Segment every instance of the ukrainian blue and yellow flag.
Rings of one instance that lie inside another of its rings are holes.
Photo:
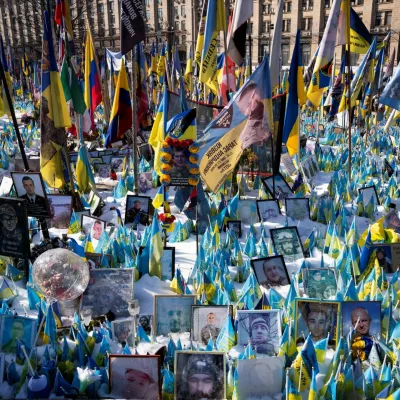
[[[166,46],[163,42],[157,66],[157,71],[156,69],[157,75],[161,78],[163,78],[165,73],[166,67]]]
[[[323,36],[317,52],[316,60],[310,84],[307,93],[307,97],[313,105],[315,107],[320,107],[322,96],[325,89],[329,86],[331,78],[331,70],[334,56],[337,32],[339,22],[340,8],[343,0],[334,0],[330,12]]]
[[[152,276],[156,276],[161,280],[161,258],[163,254],[163,242],[161,236],[160,228],[157,216],[154,216],[152,223],[151,229],[150,242],[150,246],[149,255],[150,253],[149,262],[149,274]]]
[[[62,149],[65,148],[66,143],[65,128],[71,127],[71,121],[69,116],[69,112],[61,82],[54,51],[53,40],[50,19],[46,11],[44,15],[42,73],[41,118],[41,138],[40,169],[44,180],[50,187],[59,188],[65,185],[68,180],[65,175],[66,165],[63,161]]]
[[[199,81],[205,83],[216,95],[218,91],[218,85],[216,81],[217,53],[217,44],[219,31],[225,31],[226,28],[225,13],[224,5],[222,0],[209,0],[208,2],[206,22],[204,36],[204,44],[202,50],[200,66]]]
[[[205,29],[199,29],[196,45],[195,52],[195,56],[194,58],[197,65],[198,70],[200,69],[201,63],[204,44],[204,39]],[[205,0],[203,3],[201,19],[199,22],[199,26],[205,26],[206,22],[208,5],[208,0]]]
[[[291,62],[289,74],[289,90],[283,130],[283,137],[282,141],[287,147],[290,156],[296,155],[299,151],[300,140],[299,123],[299,105],[301,106],[306,103],[306,99],[304,91],[303,68],[301,59],[300,36],[300,30],[297,30],[296,42]]]
[[[158,175],[161,175],[161,149],[163,141],[164,141],[167,128],[167,120],[168,110],[169,96],[167,88],[164,83],[164,89],[163,98],[158,108],[156,116],[151,132],[149,139],[149,143],[152,147],[155,153],[154,158],[154,168]]]
[[[11,298],[14,294],[12,290],[7,282],[5,278],[3,278],[0,288],[0,300],[3,300]]]
[[[68,234],[72,234],[79,233],[81,229],[81,225],[79,220],[78,219],[74,210],[73,209],[72,213],[68,229]]]
[[[184,76],[185,81],[189,90],[190,94],[193,93],[193,67],[193,61],[192,46],[190,46],[189,55],[187,62],[185,71]]]
[[[117,86],[115,91],[115,95],[111,113],[109,126],[107,132],[105,144],[106,148],[113,143],[123,138],[126,131],[132,128],[132,109],[130,97],[130,93],[128,83],[128,78],[123,60],[121,63],[121,68],[119,73]]]
[[[10,96],[12,96],[12,81],[7,60],[5,53],[5,51],[2,37],[0,36],[0,61],[3,67],[4,72],[8,86],[9,90]],[[6,114],[10,116],[11,116],[10,106],[9,106],[8,102],[4,88],[2,88],[2,98],[0,98],[0,113],[1,115]],[[1,88],[3,84],[0,84]]]
[[[156,46],[153,40],[152,47],[150,53],[151,60],[150,67],[148,70],[148,74],[149,76],[153,73],[157,73],[157,57]]]

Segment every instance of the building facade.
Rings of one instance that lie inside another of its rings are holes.
[[[185,64],[191,46],[195,48],[201,14],[204,0],[143,0],[144,14],[146,22],[146,51],[150,51],[152,41],[167,41],[178,46],[181,61]],[[282,52],[282,65],[289,65],[295,42],[296,31],[300,28],[303,63],[307,64],[316,51],[326,25],[333,0],[284,0]],[[47,0],[0,0],[0,32],[17,52],[24,47],[30,55],[39,58],[41,52],[42,16]],[[70,5],[76,45],[78,52],[82,50],[86,21],[89,21],[96,47],[102,48],[107,47],[117,51],[119,47],[120,0],[70,0]],[[391,28],[390,52],[396,49],[396,66],[399,59],[400,11],[400,0],[351,0],[352,6],[372,34],[378,36],[379,43]],[[278,0],[254,0],[254,12],[249,29],[247,51],[253,66],[257,65],[265,54],[269,54],[278,4]],[[235,0],[225,0],[228,8],[232,11]],[[223,51],[223,41],[221,36],[218,44],[219,52]],[[353,54],[353,63],[356,64],[361,58]],[[341,56],[341,49],[338,47],[337,56],[338,63]],[[53,11],[55,6],[55,0],[50,0],[53,4]]]

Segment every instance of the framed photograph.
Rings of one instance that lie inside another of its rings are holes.
[[[86,209],[88,210],[78,211],[74,210],[76,216],[79,221],[81,221],[82,215],[91,216],[90,210]]]
[[[126,199],[125,220],[125,224],[132,223],[134,228],[139,223],[145,226],[149,225],[149,220],[150,214],[152,210],[151,205],[152,200],[151,197],[132,195],[128,194]]]
[[[95,158],[99,157],[99,151],[95,150],[96,151],[90,151],[89,154],[92,159]]]
[[[11,191],[13,186],[13,182],[12,178],[5,176],[3,176],[0,186],[0,196],[7,196],[9,195]]]
[[[161,259],[161,269],[162,279],[163,281],[168,280],[172,281],[173,278],[175,274],[175,247],[164,247],[164,251],[162,256]]]
[[[4,197],[0,197],[0,255],[24,259],[29,258],[30,254],[29,229],[28,225],[27,204],[26,200]]]
[[[105,164],[109,165],[109,166],[111,170],[111,162],[112,154],[106,154],[109,152],[105,151],[101,156],[102,159]]]
[[[27,208],[28,216],[39,217],[43,217],[47,218],[51,217],[46,195],[43,181],[40,173],[11,172],[12,179],[17,193],[18,198],[27,200]]]
[[[151,334],[151,330],[153,323],[153,316],[151,315],[140,314],[136,316],[137,320],[137,326],[140,325],[141,325],[146,334],[149,335]]]
[[[250,260],[253,270],[260,285],[268,289],[272,287],[290,285],[291,282],[287,270],[283,256],[280,255],[257,259]]]
[[[133,278],[134,268],[120,269],[103,269],[90,270],[90,277],[89,284],[82,296],[81,303],[81,308],[91,308],[93,312],[93,317],[97,317],[102,316],[110,311],[114,313],[117,318],[129,317],[128,306],[128,302],[132,299],[133,287]]]
[[[241,221],[231,220],[229,221],[227,221],[227,226],[230,231],[235,234],[236,237],[239,238],[241,237]]]
[[[147,144],[143,144],[138,147],[140,158],[144,157],[148,162],[151,161],[152,157],[152,149],[150,145],[146,143]]]
[[[257,200],[257,210],[260,222],[264,222],[268,221],[273,218],[277,218],[280,214],[280,212],[279,205],[277,200]]]
[[[238,220],[239,220],[244,224],[253,224],[257,222],[257,208],[256,201],[253,199],[241,199],[240,201],[239,199],[238,214]]]
[[[29,354],[35,337],[37,326],[37,319],[33,319],[25,317],[19,316],[1,315],[1,330],[0,335],[1,351],[7,353],[11,353],[15,354],[17,349],[17,340],[18,338],[22,339],[25,345],[27,353]]]
[[[296,323],[295,328],[295,332],[296,342],[306,341],[305,340],[310,333],[313,343],[326,338],[329,336],[328,344],[336,348],[339,336],[339,323],[340,302],[297,299],[295,301],[296,316],[295,319]]]
[[[152,188],[152,172],[144,172],[139,174],[139,192],[144,194],[149,192]]]
[[[250,342],[257,353],[272,356],[276,355],[279,349],[279,343],[282,335],[280,317],[280,310],[238,310],[236,315],[238,338],[238,345],[246,346]]]
[[[154,318],[155,322],[153,329],[155,335],[159,335],[168,336],[169,333],[190,332],[191,324],[191,306],[196,304],[196,295],[187,295],[183,296],[173,295],[154,295]]]
[[[347,337],[349,334],[351,328],[355,330],[353,337],[361,336],[373,338],[372,337],[378,338],[381,334],[381,303],[378,301],[349,301],[347,302],[342,302],[342,336]]]
[[[97,163],[93,165],[94,172],[101,178],[104,179],[109,178],[110,174],[110,167],[109,165],[102,162],[101,163]]]
[[[118,172],[122,172],[123,164],[125,157],[123,156],[112,156],[110,159],[110,169],[113,169],[116,173]]]
[[[160,357],[157,355],[123,355],[111,354],[109,357],[109,391],[113,398],[128,399],[162,400],[162,395],[161,391],[162,381],[160,374],[161,368]]]
[[[305,268],[302,270],[303,280],[303,285],[306,293],[308,297],[316,299],[322,299],[326,300],[336,296],[337,290],[337,282],[335,272],[335,270],[328,268]]]
[[[51,221],[51,226],[49,227],[60,229],[68,229],[70,221],[72,210],[72,196],[68,195],[48,195],[48,201],[50,212],[52,216]]]
[[[400,266],[400,243],[393,243],[391,244],[373,244],[372,249],[376,251],[376,257],[380,267],[382,268],[385,273],[394,273]]]
[[[97,210],[101,204],[101,199],[95,192],[91,191],[89,194],[88,202],[90,206],[90,209],[91,215],[96,215]]]
[[[376,190],[375,186],[367,186],[369,187],[359,188],[358,190],[361,195],[362,193],[362,197],[364,205],[366,207],[371,200],[371,197],[374,196],[375,204],[375,205],[379,205],[379,199]]]
[[[262,178],[262,182],[267,190],[272,195],[274,199],[282,200],[288,197],[293,197],[294,195],[290,187],[281,174],[271,176],[264,178]],[[274,183],[275,185],[275,192],[274,189]]]
[[[133,318],[127,318],[125,319],[117,319],[111,322],[112,324],[112,331],[113,339],[119,343],[124,347],[126,343],[130,347],[135,347],[135,326]]]
[[[310,219],[310,215],[309,200],[308,198],[286,198],[285,203],[286,215],[292,219],[301,221],[306,219]]]
[[[175,374],[175,386],[174,399],[178,400],[197,399],[209,398],[216,400],[222,400],[226,398],[226,361],[224,352],[208,352],[176,351],[174,368]]]
[[[81,218],[81,226],[87,236],[90,232],[91,239],[93,244],[93,248],[96,249],[98,243],[103,232],[105,231],[106,227],[106,221],[104,221],[98,218],[92,216],[82,215]]]
[[[238,360],[237,368],[240,378],[238,381],[238,399],[260,399],[264,398],[273,399],[282,399],[282,382],[284,378],[284,364],[283,357],[264,357],[266,358],[246,359]]]
[[[192,320],[193,340],[201,343],[207,345],[211,335],[213,341],[215,341],[219,334],[228,316],[232,315],[232,306],[196,306],[192,306]]]
[[[102,268],[101,264],[101,260],[103,256],[103,254],[97,253],[85,253],[86,258],[90,269],[95,269]],[[109,265],[111,265],[111,258],[112,256],[108,254],[104,254],[104,257],[106,257]]]
[[[298,231],[297,227],[285,227],[283,228],[270,229],[271,238],[276,252],[284,257],[285,262],[294,262],[299,259],[304,257],[304,253],[300,237]]]

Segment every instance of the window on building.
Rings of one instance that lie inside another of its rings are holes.
[[[251,22],[250,25],[250,34],[253,34],[253,22]]]
[[[175,21],[174,25],[175,29],[175,31],[179,31],[180,29],[180,25],[179,21]]]
[[[376,13],[375,27],[376,26],[386,26],[391,25],[392,19],[392,11],[380,11]]]
[[[185,6],[183,6],[185,5],[181,6],[181,16],[184,17],[186,16]]]
[[[161,21],[162,20],[163,14],[163,10],[162,8],[158,8],[157,11],[158,17]]]
[[[307,43],[302,43],[301,46],[302,59],[303,65],[307,65],[309,63],[311,56],[311,44]]]
[[[267,23],[268,22],[264,21],[262,23],[262,33],[267,33]]]
[[[146,20],[150,20],[150,11],[146,11]]]
[[[97,9],[98,13],[104,13],[104,4],[98,4],[98,5]]]
[[[179,17],[179,7],[176,6],[175,8],[174,6],[175,18],[178,17]]]
[[[284,13],[290,13],[292,9],[292,2],[290,1],[286,2],[284,4]]]
[[[324,4],[325,2],[325,8],[328,9],[331,7],[331,3],[330,0],[325,0]]]
[[[186,30],[185,21],[182,21],[181,24],[181,30],[184,31]]]
[[[182,43],[185,44],[186,42],[186,35],[182,35]]]
[[[302,0],[301,3],[302,8],[303,10],[307,10],[307,0]]]
[[[262,12],[264,16],[265,15],[269,14],[270,5],[268,4],[263,4],[262,8]]]
[[[289,60],[290,48],[289,44],[282,44],[282,54],[281,52],[282,58],[282,65],[289,65]]]
[[[110,26],[112,24],[114,24],[115,20],[115,18],[113,14],[109,14],[109,22]],[[147,12],[146,13],[147,15]]]
[[[283,27],[282,31],[285,32],[290,32],[291,30],[291,20],[287,19],[285,20],[283,20]]]
[[[264,55],[269,54],[269,44],[262,44],[261,47],[261,61],[264,57]]]
[[[308,31],[312,30],[312,18],[302,18],[301,25],[301,29],[304,31]]]
[[[114,2],[112,1],[111,0],[108,4],[108,10],[111,11],[109,12],[114,11]],[[146,2],[148,1],[150,0],[146,0]],[[147,3],[146,4],[147,6]]]
[[[391,25],[392,21],[392,11],[386,11],[385,14],[385,24],[386,26]]]

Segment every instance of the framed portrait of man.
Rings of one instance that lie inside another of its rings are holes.
[[[337,292],[337,282],[336,277],[335,270],[330,268],[305,268],[302,270],[303,280],[303,286],[308,297],[316,299],[322,299],[326,300],[331,299],[335,297]]]
[[[339,336],[339,328],[340,322],[339,318],[340,312],[340,302],[320,300],[302,299],[296,299],[295,302],[296,317],[295,332],[296,342],[300,343],[305,341],[310,333],[311,338],[314,343],[324,339],[328,338],[328,343],[331,347],[336,348]]]
[[[373,186],[369,186],[362,188],[357,189],[362,196],[362,198],[365,208],[371,200],[371,197],[374,197],[375,206],[380,204],[376,189],[374,185]]]
[[[301,240],[298,231],[297,227],[286,227],[280,228],[270,229],[270,233],[273,244],[275,249],[278,254],[284,257],[285,262],[295,262],[296,260],[304,258],[304,252]]]
[[[154,317],[155,323],[153,327],[154,334],[166,336],[170,333],[190,332],[191,324],[191,306],[196,304],[196,295],[190,295],[180,296],[176,295],[154,295]]]
[[[229,220],[231,221],[227,221],[227,226],[229,231],[235,235],[238,239],[241,237],[241,221]]]
[[[51,217],[47,201],[47,196],[45,190],[43,181],[40,173],[11,172],[11,174],[15,189],[18,197],[27,201],[27,208],[28,216],[31,216],[40,218],[42,217],[47,218]]]
[[[250,343],[257,353],[272,356],[276,355],[279,349],[279,343],[282,335],[280,317],[280,310],[238,310],[236,317],[238,337],[238,344],[245,346],[250,342]]]
[[[29,234],[27,210],[27,200],[16,199],[5,197],[0,197],[0,255],[24,259],[29,258],[30,254]]]
[[[144,194],[149,192],[152,188],[152,172],[143,172],[139,174],[139,192]]]
[[[282,398],[282,382],[284,378],[284,364],[283,357],[264,357],[266,358],[246,359],[238,360],[237,368],[240,378],[238,381],[238,399],[256,399],[267,398],[272,400]]]
[[[301,221],[306,219],[310,219],[310,215],[309,198],[286,198],[285,203],[286,215],[294,220]]]
[[[69,226],[72,210],[72,196],[68,195],[52,195],[47,196],[50,210],[52,217],[50,221],[50,226],[47,227],[61,229],[67,229]]]
[[[290,280],[285,263],[283,256],[279,255],[278,256],[274,256],[250,260],[253,270],[260,285],[267,289],[272,287],[290,285]]]
[[[257,222],[257,208],[256,201],[252,199],[240,199],[239,201],[238,212],[238,220],[242,221],[243,224],[253,224]]]
[[[123,156],[112,156],[110,160],[110,169],[113,169],[116,173],[118,172],[122,172],[123,164],[125,157]]]
[[[94,171],[96,175],[100,178],[105,179],[110,177],[110,165],[109,165],[102,162],[101,163],[97,163],[93,164]]]
[[[81,226],[87,236],[90,234],[94,250],[95,250],[102,234],[106,228],[106,221],[100,219],[92,216],[82,215],[81,218]]]
[[[262,182],[267,190],[269,194],[273,195],[273,199],[282,200],[289,197],[295,197],[290,187],[281,174],[271,176],[264,178],[262,178]]]
[[[173,278],[175,274],[175,247],[164,247],[164,251],[162,256],[161,259],[161,277],[163,281],[168,280],[172,281]]]
[[[162,396],[161,392],[162,382],[160,373],[161,369],[160,357],[157,355],[123,355],[111,354],[109,358],[109,391],[113,398],[130,399],[161,400]]]
[[[149,225],[149,220],[150,214],[152,214],[151,197],[132,195],[128,194],[126,199],[125,220],[125,224],[132,223],[134,228],[139,224],[146,226]]]
[[[153,322],[153,316],[151,315],[140,314],[136,316],[137,320],[137,326],[140,325],[141,325],[146,334],[150,336]]]
[[[193,339],[203,345],[207,345],[210,338],[210,336],[214,342],[219,334],[228,316],[232,315],[232,306],[196,306],[192,306],[192,321]]]
[[[257,200],[257,208],[259,219],[261,222],[265,222],[277,217],[280,216],[280,212],[279,205],[277,200]]]
[[[178,148],[173,148],[172,157],[172,169],[170,173],[171,180],[169,185],[176,186],[189,186],[190,168],[190,164],[189,160],[190,154],[188,148],[180,147],[176,147]]]
[[[216,400],[222,400],[226,398],[226,357],[224,352],[201,352],[175,351],[175,363],[174,367],[175,375],[175,384],[174,399],[178,400],[197,399],[208,398]]]
[[[127,318],[125,319],[117,319],[111,322],[112,326],[112,331],[113,339],[115,340],[123,346],[127,343],[129,347],[135,347],[135,326],[133,318]]]
[[[399,257],[392,257],[397,253],[393,254],[392,245],[388,244],[376,244],[372,246],[372,250],[375,251],[377,261],[385,273],[394,273],[398,266],[400,266]]]
[[[347,337],[352,331],[352,339],[373,338],[378,338],[383,333],[387,334],[387,332],[382,332],[382,327],[381,322],[382,318],[381,311],[381,301],[346,301],[342,303],[342,336]]]
[[[132,298],[134,269],[130,268],[103,268],[101,269],[90,270],[90,279],[87,287],[81,298],[81,307],[91,308],[93,317],[98,317],[104,315],[110,311],[114,313],[117,318],[122,317],[126,318],[130,316],[128,309],[128,303]]]
[[[35,337],[37,326],[37,319],[35,319],[19,316],[1,315],[1,330],[0,335],[1,351],[7,353],[12,353],[15,355],[17,348],[17,339],[20,338],[25,344],[27,353],[29,354]]]

